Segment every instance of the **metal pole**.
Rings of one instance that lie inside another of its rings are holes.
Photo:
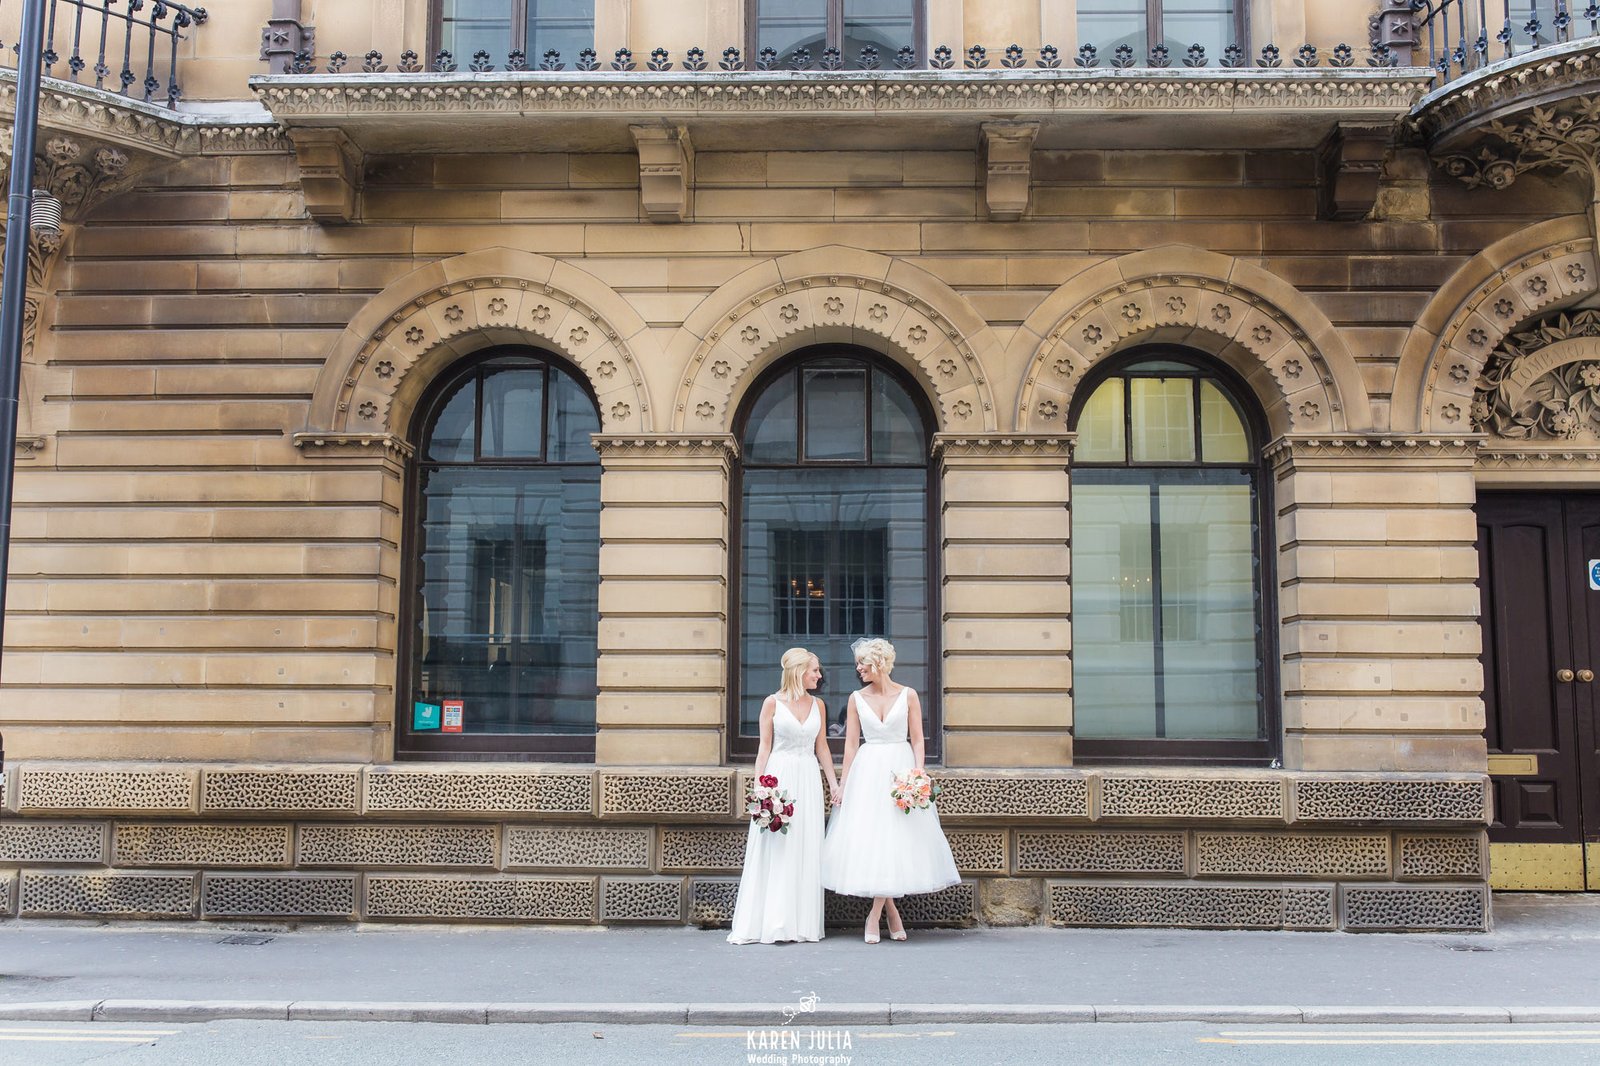
[[[6,231],[6,242],[0,291],[0,650],[3,646],[7,578],[8,574],[21,360],[23,343],[30,232],[30,204],[34,173],[34,157],[37,129],[45,0],[23,0]]]

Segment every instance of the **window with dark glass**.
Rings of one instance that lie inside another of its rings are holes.
[[[879,67],[893,69],[898,51],[908,47],[921,59],[922,0],[749,0],[751,67],[762,48],[772,48],[777,54],[779,67],[791,67],[797,51],[803,49],[809,54],[812,67],[819,63],[827,47],[839,48],[845,68],[861,68],[863,50],[870,47],[877,51]]]
[[[1264,761],[1270,758],[1263,596],[1262,502],[1258,436],[1234,385],[1203,362],[1179,352],[1138,360],[1087,386],[1076,412],[1072,489],[1074,726],[1076,752],[1085,758],[1154,758]]]
[[[512,50],[524,52],[530,69],[536,68],[541,57],[549,50],[559,51],[569,69],[582,49],[594,47],[594,0],[435,0],[437,15],[435,26],[440,49],[450,51],[462,69],[478,51],[487,52],[496,66],[502,66]]]
[[[409,697],[400,706],[397,752],[416,756],[524,752],[541,757],[580,758],[592,755],[595,724],[600,464],[588,435],[600,429],[596,404],[578,380],[560,365],[525,351],[500,351],[465,368],[440,383],[419,407],[418,459],[415,471]]]
[[[733,736],[733,754],[754,754],[761,701],[778,686],[778,660],[787,648],[802,645],[818,655],[825,673],[819,693],[830,705],[830,734],[842,737],[846,695],[858,686],[850,644],[862,636],[886,636],[896,647],[895,679],[922,693],[928,751],[938,751],[934,722],[930,482],[928,414],[900,374],[850,349],[817,349],[759,382],[742,411],[736,608],[739,624]]]
[[[1105,62],[1113,58],[1117,46],[1130,46],[1136,66],[1145,64],[1154,45],[1165,44],[1174,66],[1178,65],[1192,45],[1201,45],[1212,65],[1219,64],[1227,45],[1246,43],[1245,0],[1080,0],[1077,10],[1078,42],[1094,45]]]

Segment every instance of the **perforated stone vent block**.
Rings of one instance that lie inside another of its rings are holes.
[[[98,822],[0,821],[0,863],[99,864],[105,862],[108,823]]]
[[[476,815],[517,814],[593,815],[593,772],[531,772],[527,773],[371,768],[365,774],[365,810],[371,813],[420,813],[447,812]]]
[[[1462,881],[1486,879],[1489,870],[1486,834],[1481,832],[1471,835],[1416,834],[1400,833],[1397,838],[1398,863],[1397,878],[1403,880],[1448,879]]]
[[[601,771],[600,776],[600,814],[602,818],[647,816],[653,819],[672,818],[731,818],[734,814],[732,773],[728,772],[686,774]]]
[[[748,833],[748,828],[706,828],[665,826],[660,829],[660,860],[662,871],[738,871],[742,869]]]
[[[303,811],[356,814],[359,810],[360,770],[352,769],[234,769],[204,771],[202,799],[203,812]]]
[[[946,829],[945,835],[958,869],[964,873],[1001,875],[1009,872],[1008,861],[1007,834],[1005,830],[967,829]]]
[[[1486,825],[1490,817],[1487,778],[1463,780],[1415,778],[1304,777],[1295,782],[1295,819],[1302,822],[1450,822]]]
[[[19,812],[86,811],[113,813],[170,812],[192,814],[196,808],[198,771],[179,769],[108,769],[51,767],[25,764],[19,771],[17,802]]]
[[[273,875],[207,874],[202,877],[202,914],[207,917],[238,916],[300,918],[354,918],[356,911],[356,875],[290,874]]]
[[[1020,830],[1016,831],[1017,845],[1016,873],[1139,873],[1181,875],[1186,871],[1186,834],[1181,831],[1087,830]]]
[[[967,821],[1001,818],[1087,819],[1089,815],[1089,780],[1081,775],[992,775],[957,774],[945,772],[936,775],[943,791],[937,805],[940,818]]]
[[[16,874],[11,872],[0,873],[0,915],[8,917],[13,916],[16,912]]]
[[[1196,835],[1196,867],[1198,876],[1357,878],[1388,878],[1390,871],[1390,839],[1387,833],[1317,833],[1198,831]]]
[[[78,917],[89,915],[160,918],[190,918],[194,916],[196,875],[192,873],[134,873],[112,872],[90,873],[25,869],[21,874],[20,913],[25,917]]]
[[[705,928],[731,925],[732,919],[736,905],[739,882],[737,878],[695,878],[691,884],[690,909],[690,922]]]
[[[118,824],[114,836],[114,863],[119,866],[186,866],[190,867],[287,866],[290,862],[291,831],[289,825],[227,825],[180,823],[176,824]]]
[[[365,915],[370,918],[569,921],[592,922],[595,917],[596,878],[590,877],[480,877],[461,875],[368,874],[365,880]]]
[[[1237,885],[1200,885],[1189,883],[1133,883],[1056,881],[1046,883],[1050,923],[1065,926],[1133,926],[1233,928],[1334,928],[1332,885],[1296,887]]]
[[[498,829],[489,825],[452,826],[448,825],[304,825],[298,829],[298,863],[305,866],[398,866],[495,867],[499,852]]]
[[[1483,931],[1489,928],[1489,898],[1487,886],[1481,884],[1472,886],[1414,886],[1410,885],[1360,886],[1342,886],[1341,903],[1344,929],[1354,931],[1428,931],[1451,930]]]
[[[682,922],[684,906],[684,882],[678,878],[662,879],[650,878],[602,877],[601,882],[601,902],[600,917],[603,922]]]
[[[903,921],[908,925],[950,927],[968,927],[976,924],[977,908],[976,884],[971,881],[965,881],[934,893],[901,897],[896,902]],[[872,901],[864,897],[845,896],[826,891],[824,901],[824,920],[826,925],[862,927]]]
[[[1099,783],[1098,817],[1104,819],[1177,820],[1208,820],[1241,819],[1285,821],[1287,810],[1285,782],[1282,778],[1217,776],[1195,777],[1102,774]]]
[[[647,870],[650,865],[650,844],[653,830],[644,827],[521,826],[507,827],[504,864],[507,869],[626,869]]]

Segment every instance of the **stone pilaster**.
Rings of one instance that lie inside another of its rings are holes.
[[[1058,766],[1071,764],[1071,701],[1068,471],[1070,436],[970,437],[939,435],[933,444],[942,477],[942,534],[943,712],[947,766]]]
[[[1471,441],[1433,437],[1393,438],[1342,436],[1317,439],[1283,437],[1268,449],[1274,465],[1285,766],[1308,770],[1484,770],[1486,766],[1475,539],[1473,451]]]
[[[731,435],[656,435],[597,435],[594,439],[602,457],[599,649],[596,760],[600,765],[639,764],[720,765],[723,759],[727,676],[728,473],[737,448]]]

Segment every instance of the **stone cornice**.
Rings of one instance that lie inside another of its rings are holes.
[[[940,433],[934,436],[931,449],[933,457],[940,460],[1038,458],[1053,460],[1064,465],[1070,458],[1076,434],[1013,434],[976,435]]]
[[[1413,112],[1414,123],[1434,149],[1444,148],[1480,127],[1536,106],[1547,106],[1592,89],[1600,66],[1600,40],[1589,36],[1580,41],[1533,50],[1495,63],[1452,81],[1421,98]]]
[[[1600,467],[1600,443],[1562,447],[1552,447],[1556,442],[1546,441],[1535,445],[1517,446],[1498,441],[1491,446],[1485,446],[1478,453],[1479,467],[1492,468],[1498,467],[1526,469],[1566,469],[1582,465]]]
[[[403,460],[412,458],[416,451],[410,443],[391,433],[300,432],[293,435],[293,442],[303,455],[330,458],[347,458],[353,456],[392,456]]]
[[[739,448],[736,438],[730,434],[598,434],[591,434],[591,440],[603,462],[630,461],[657,461],[680,462],[686,460],[714,459],[727,464],[738,458]]]
[[[1434,461],[1447,460],[1471,462],[1485,437],[1480,434],[1440,436],[1428,435],[1332,434],[1328,435],[1289,435],[1277,438],[1268,445],[1264,453],[1270,466],[1318,460],[1369,460],[1377,462]]]

